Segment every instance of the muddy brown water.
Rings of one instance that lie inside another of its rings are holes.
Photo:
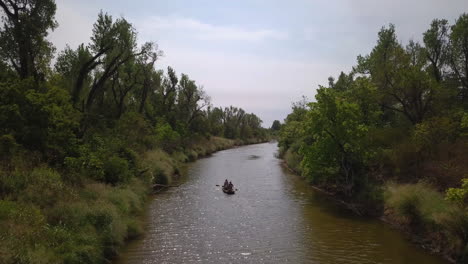
[[[280,166],[280,161],[274,155],[277,150],[275,142],[236,148],[219,152],[190,164],[187,169],[187,176],[182,185],[154,196],[150,202],[145,220],[145,234],[141,239],[134,241],[127,246],[115,263],[119,264],[152,263],[350,263],[423,263],[428,264],[447,263],[440,258],[429,254],[411,243],[400,233],[378,220],[356,216],[325,195],[309,187],[300,177],[291,174]],[[214,185],[223,183],[226,178],[232,181],[238,190],[235,195],[227,195]]]

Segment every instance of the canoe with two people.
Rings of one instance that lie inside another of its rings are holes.
[[[233,186],[232,182],[231,182],[226,179],[222,187],[223,192],[227,194],[234,194],[235,192],[234,186]]]

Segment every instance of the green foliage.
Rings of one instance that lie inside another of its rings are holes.
[[[258,139],[267,140],[267,130],[261,127],[262,120],[252,113],[246,113],[243,109],[231,106],[223,109],[215,107],[214,109],[209,108],[207,111],[207,124],[212,135],[225,137],[231,139],[239,139],[247,141],[254,139]]]
[[[171,126],[168,123],[164,122],[158,122],[156,125],[155,129],[156,139],[158,143],[158,145],[162,147],[165,151],[171,152],[176,149],[176,147],[180,145],[180,136],[178,132],[173,130]]]
[[[391,24],[379,31],[376,45],[368,55],[358,56],[357,64],[349,74],[341,72],[337,79],[329,77],[328,87],[320,86],[313,102],[307,104],[305,99],[293,105],[292,111],[285,120],[280,130],[278,142],[280,155],[289,166],[304,176],[313,183],[359,205],[366,211],[382,212],[382,205],[385,205],[387,215],[398,220],[402,225],[431,239],[434,235],[440,238],[436,247],[452,252],[454,256],[467,256],[468,230],[467,200],[468,194],[467,167],[468,122],[466,111],[468,94],[467,69],[468,54],[464,51],[468,50],[468,14],[462,14],[451,27],[447,20],[434,20],[423,36],[423,45],[411,40],[405,47],[397,38],[395,26]],[[388,180],[396,181],[404,184],[383,184]],[[428,183],[409,184],[423,180]],[[441,192],[446,191],[445,200]],[[462,180],[462,187],[457,185]]]
[[[127,147],[141,152],[155,147],[156,141],[151,128],[151,124],[140,114],[136,112],[128,112],[123,114],[117,122],[114,128],[113,134],[117,136],[119,143],[118,144],[114,143],[110,145],[117,145],[121,147]]]
[[[60,159],[69,152],[74,150],[76,139],[75,132],[78,127],[79,118],[80,116],[70,103],[68,94],[64,91],[55,87],[50,87],[46,93],[39,92],[31,88],[32,86],[31,82],[25,81],[0,84],[0,107],[2,110],[0,117],[0,123],[2,126],[1,133],[13,135],[17,142],[25,146],[30,149],[39,150],[46,153],[52,159]]]
[[[1,1],[2,13],[2,27],[0,31],[0,60],[8,65],[17,72],[18,76],[22,79],[33,78],[37,81],[41,80],[48,72],[48,68],[50,61],[53,56],[54,47],[47,39],[48,33],[56,28],[57,24],[55,20],[56,5],[54,0],[34,1],[36,0],[25,1],[17,0],[11,1]]]
[[[457,203],[464,207],[468,206],[468,178],[467,180],[466,178],[462,180],[462,184],[460,188],[449,188],[446,192],[446,199]]]
[[[104,173],[104,181],[107,183],[113,184],[122,183],[128,182],[131,176],[131,174],[127,160],[124,159],[117,156],[112,156],[107,159],[103,165]]]
[[[270,129],[274,131],[276,131],[280,130],[281,126],[281,124],[279,120],[274,120],[272,124]]]
[[[72,195],[71,190],[66,187],[62,182],[60,174],[48,168],[37,168],[32,171],[28,177],[28,181],[25,188],[21,192],[19,199],[24,202],[34,204],[42,208],[49,207],[53,206],[57,201],[58,196],[66,197]]]
[[[4,159],[13,155],[18,146],[13,136],[8,134],[9,135],[4,135],[0,136],[0,158],[2,158]]]
[[[303,125],[306,115],[307,111],[306,107],[307,103],[304,97],[303,100],[299,102],[293,104],[292,109],[293,111],[287,117],[284,124],[281,127],[279,134],[279,140],[278,145],[280,148],[280,156],[282,156],[295,142],[297,147],[300,146],[305,136],[305,129]],[[297,153],[300,148],[296,147],[293,151]]]
[[[375,109],[374,105],[352,100],[345,100],[340,93],[332,89],[322,87],[316,96],[317,102],[310,104],[310,110],[307,114],[304,124],[306,125],[306,133],[312,137],[312,141],[310,145],[303,146],[300,153],[304,154],[303,165],[305,174],[313,182],[319,184],[329,183],[333,182],[342,191],[347,195],[351,195],[355,188],[359,188],[359,184],[367,180],[360,175],[363,170],[376,154],[376,150],[372,148],[367,136],[370,128],[376,121],[375,121],[379,114],[374,112],[367,113]],[[373,90],[371,86],[367,86],[367,92],[370,96]],[[365,82],[356,86],[362,89]]]
[[[303,158],[298,152],[293,149],[288,149],[285,153],[283,157],[285,161],[289,168],[290,168],[295,172],[299,174],[303,174],[302,173],[301,163]]]

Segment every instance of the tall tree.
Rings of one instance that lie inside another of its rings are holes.
[[[368,56],[358,58],[358,64],[356,71],[369,75],[381,94],[381,105],[385,113],[391,111],[402,114],[413,124],[421,122],[426,116],[430,109],[433,100],[433,96],[436,86],[425,70],[425,60],[422,59],[422,49],[419,44],[412,42],[405,49],[398,43],[395,32],[395,26],[391,25],[387,28],[383,28],[379,33],[379,38],[376,46]]]
[[[0,59],[5,63],[12,66],[21,79],[32,77],[37,81],[45,78],[54,49],[53,45],[46,38],[50,30],[56,29],[57,23],[54,18],[56,10],[55,0],[0,0],[0,6],[3,12],[2,17],[3,26],[0,29]]]
[[[159,79],[159,75],[155,74],[154,65],[158,57],[162,55],[162,52],[158,51],[158,48],[156,44],[151,42],[148,42],[143,45],[141,55],[137,59],[139,64],[142,69],[143,75],[143,82],[139,106],[138,111],[139,113],[143,113],[144,108],[151,86],[155,83],[154,78]]]
[[[430,67],[434,77],[438,82],[442,82],[443,72],[443,68],[446,63],[447,58],[448,46],[449,38],[448,40],[449,32],[448,21],[444,19],[436,19],[432,21],[429,31],[428,29],[423,35],[423,39],[425,46],[426,56],[430,63]]]
[[[461,88],[459,92],[459,96],[462,102],[468,101],[468,14],[465,13],[460,16],[452,27],[450,37],[450,64],[453,71],[456,77],[461,84]]]

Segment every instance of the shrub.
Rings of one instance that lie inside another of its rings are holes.
[[[34,263],[34,257],[43,256],[45,262],[52,261],[50,254],[45,254],[40,248],[47,244],[47,240],[45,240],[47,228],[45,218],[39,209],[32,205],[27,205],[19,202],[0,200],[0,231],[0,263]]]
[[[302,173],[301,163],[302,161],[302,156],[296,152],[294,152],[290,149],[289,149],[285,152],[284,157],[284,159],[289,168],[290,168],[297,173],[300,174]]]
[[[142,224],[138,221],[134,219],[128,219],[126,225],[127,223],[127,239],[133,239],[143,234],[143,231]]]
[[[132,174],[130,172],[127,160],[124,159],[117,156],[113,156],[104,162],[104,178],[106,183],[115,184],[128,182]]]
[[[446,199],[457,203],[461,206],[465,207],[468,206],[468,178],[466,178],[462,180],[462,184],[460,188],[449,188],[446,192]]]
[[[25,188],[21,193],[20,197],[21,201],[32,203],[37,205],[41,207],[41,208],[53,206],[58,200],[58,198],[64,199],[71,194],[70,190],[63,184],[60,174],[52,169],[44,167],[40,167],[33,170],[28,177],[28,182]]]
[[[362,205],[362,213],[372,215],[380,215],[382,212],[384,201],[382,186],[373,182],[365,182],[367,183],[362,183],[354,199],[358,204]]]
[[[168,123],[160,121],[156,126],[155,129],[156,138],[159,146],[160,146],[166,151],[170,152],[174,151],[177,146],[180,145],[180,138],[181,138],[178,132],[172,129],[172,128]]]
[[[448,202],[444,200],[443,196],[438,192],[425,183],[418,183],[416,184],[409,184],[399,185],[391,184],[387,185],[385,192],[385,204],[388,208],[392,208],[398,216],[411,225],[423,227],[431,227],[440,226],[440,222],[437,220],[439,215],[446,213],[450,210],[451,206]]]
[[[151,127],[149,123],[141,114],[134,112],[126,112],[118,121],[113,134],[118,136],[119,140],[126,146],[130,147],[137,150],[146,150],[152,147],[155,147],[154,140],[151,136]]]
[[[0,158],[4,158],[3,159],[10,157],[15,151],[18,146],[15,139],[14,138],[11,134],[6,134],[8,135],[4,135],[0,136]]]
[[[151,176],[153,182],[164,184],[169,184],[171,181],[171,177],[175,171],[176,164],[174,164],[174,160],[165,152],[159,149],[155,149],[146,153],[145,154],[142,161],[142,165],[148,172]]]

